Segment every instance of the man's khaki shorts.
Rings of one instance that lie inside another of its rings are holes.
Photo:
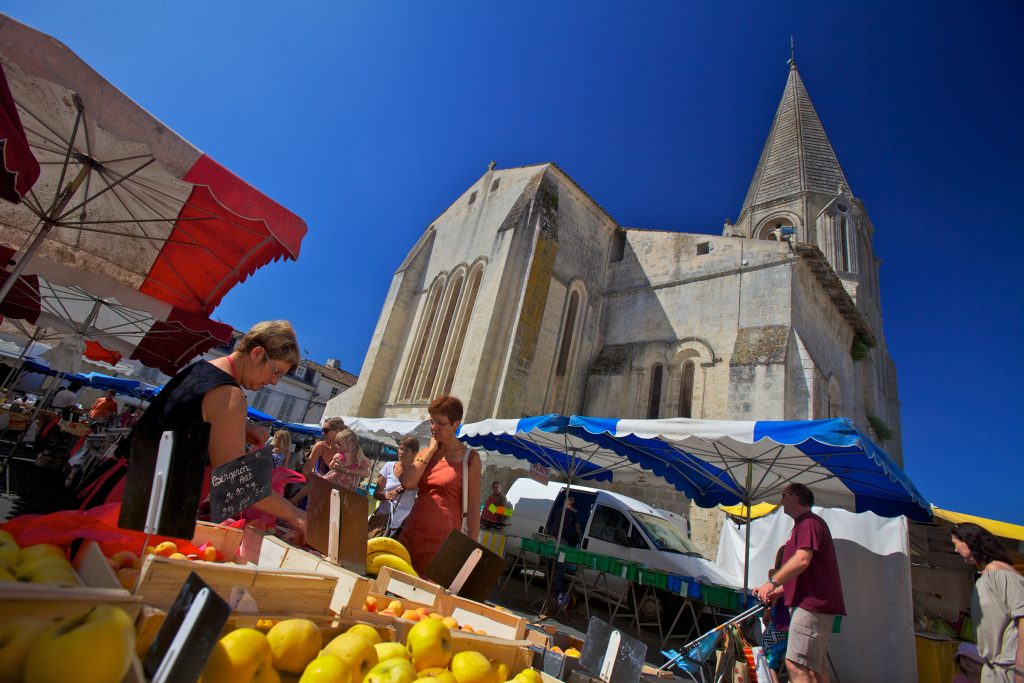
[[[818,673],[824,671],[828,642],[835,616],[813,612],[797,607],[792,611],[786,654],[787,659]]]

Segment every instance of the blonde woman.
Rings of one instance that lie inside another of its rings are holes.
[[[371,462],[363,453],[355,433],[345,427],[342,418],[329,418],[323,425],[324,440],[314,445],[312,452],[303,469],[303,473],[307,479],[307,484],[291,499],[294,504],[303,506],[308,494],[310,476],[317,475],[351,489],[355,489],[359,482],[369,474]]]
[[[272,452],[273,464],[275,468],[285,466],[291,453],[291,440],[289,432],[285,430],[279,430],[273,435],[272,442]]]

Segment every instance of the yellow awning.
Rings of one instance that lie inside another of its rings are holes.
[[[751,519],[756,519],[768,514],[776,509],[779,505],[764,502],[753,505],[751,509]],[[719,505],[720,509],[732,516],[739,518],[745,519],[747,515],[746,507],[742,503],[737,505],[729,506]]]
[[[1004,538],[1020,541],[1024,541],[1024,526],[989,519],[967,514],[945,510],[932,506],[932,511],[936,517],[954,524],[968,522],[976,524],[984,528],[994,535]],[[757,511],[757,506],[753,509]]]

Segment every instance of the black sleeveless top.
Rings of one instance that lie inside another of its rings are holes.
[[[138,528],[145,520],[160,440],[164,431],[174,431],[174,444],[171,469],[167,484],[168,494],[164,499],[176,507],[197,509],[203,482],[203,473],[209,462],[209,424],[203,419],[202,404],[205,395],[213,388],[224,385],[239,386],[231,375],[206,361],[198,361],[180,372],[167,383],[143,414],[119,451],[128,457],[129,464],[121,517],[122,522],[135,522],[128,528]]]

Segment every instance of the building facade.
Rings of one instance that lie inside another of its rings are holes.
[[[783,94],[737,221],[726,223],[720,236],[622,227],[556,164],[488,170],[424,231],[393,278],[356,386],[329,403],[325,414],[422,418],[432,397],[447,392],[464,399],[467,422],[492,417],[510,418],[554,412],[609,417],[768,420],[850,417],[901,463],[900,415],[895,366],[885,346],[872,223],[861,200],[853,194],[796,68],[792,63]]]

